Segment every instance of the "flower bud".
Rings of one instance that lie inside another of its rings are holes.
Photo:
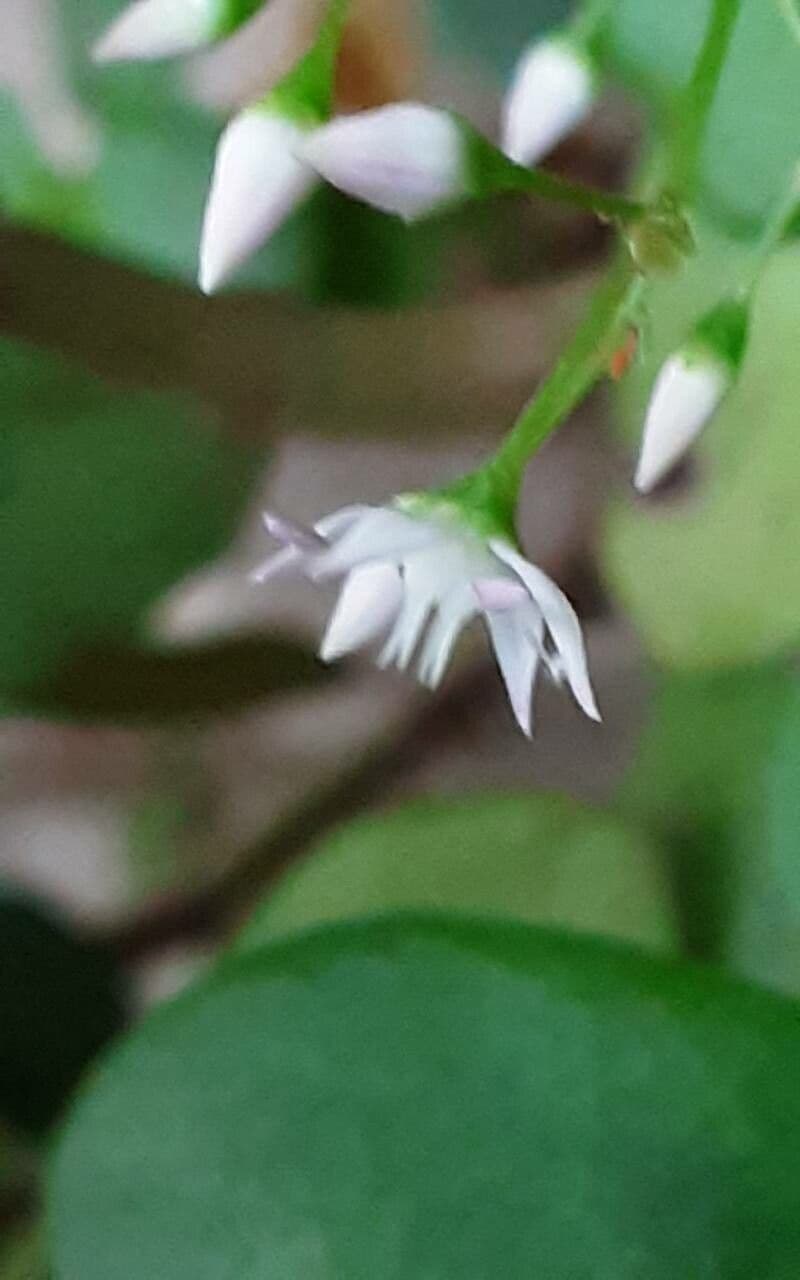
[[[657,377],[647,410],[641,452],[634,480],[635,487],[642,493],[649,492],[671,469],[695,440],[719,407],[735,381],[745,351],[749,313],[747,303],[739,299],[727,298],[703,317],[686,343],[666,360]]]
[[[469,193],[468,162],[464,135],[458,121],[445,111],[410,102],[391,105],[338,118],[314,131],[305,142],[302,155],[323,178],[349,195],[409,221],[421,218],[451,204]]]
[[[110,26],[96,44],[93,51],[94,61],[103,62],[140,59],[152,60],[179,55],[212,43],[230,34],[251,17],[261,5],[262,0],[135,0]]]
[[[312,190],[316,180],[313,171],[297,157],[307,132],[301,124],[265,106],[256,106],[239,113],[224,131],[218,147],[211,187],[206,207],[201,239],[199,284],[203,292],[209,294],[215,291],[276,231]]]
[[[548,153],[586,117],[595,99],[598,79],[589,54],[586,50],[566,38],[550,37],[535,43],[526,50],[517,65],[504,108],[502,148],[511,159],[522,165],[533,166]]]

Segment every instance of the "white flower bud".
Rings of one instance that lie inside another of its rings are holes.
[[[349,195],[409,221],[424,217],[468,194],[467,168],[464,139],[458,124],[447,112],[416,103],[399,103],[338,118],[316,130],[305,141],[303,156],[323,178]]]
[[[649,492],[664,478],[694,441],[719,406],[731,383],[731,373],[726,366],[712,357],[693,359],[682,352],[669,358],[661,368],[647,409],[642,446],[634,481],[635,488],[643,493]]]
[[[271,109],[256,107],[243,111],[228,125],[220,140],[205,215],[201,241],[199,284],[204,293],[213,293],[252,254],[268,240],[313,189],[316,179],[314,172],[297,155],[307,133],[302,126]]]
[[[215,39],[219,22],[220,0],[135,0],[111,25],[95,45],[92,56],[96,62],[142,59],[151,60],[169,57],[188,52]]]
[[[740,297],[727,297],[711,309],[696,326],[688,341],[665,362],[657,377],[647,410],[641,452],[634,480],[635,487],[642,493],[648,492],[663,479],[695,440],[719,407],[734,382],[745,352],[749,319],[748,301]]]
[[[506,154],[517,163],[532,167],[586,117],[595,97],[596,78],[587,54],[564,39],[550,38],[536,43],[524,53],[518,64],[505,102],[502,147]]]

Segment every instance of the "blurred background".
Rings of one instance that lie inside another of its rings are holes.
[[[715,962],[790,993],[800,991],[800,691],[794,669],[800,618],[799,246],[787,243],[762,281],[744,378],[690,461],[650,500],[634,499],[630,479],[643,405],[657,365],[744,263],[795,158],[800,102],[797,51],[777,5],[747,0],[709,132],[694,259],[683,276],[657,284],[639,358],[621,385],[601,388],[546,447],[529,474],[519,528],[523,548],[568,591],[584,621],[603,725],[588,723],[558,690],[539,690],[534,744],[518,735],[481,634],[466,636],[443,690],[432,696],[361,658],[327,671],[313,656],[331,596],[304,583],[255,589],[246,575],[264,554],[263,505],[307,521],[348,502],[446,482],[491,450],[556,357],[609,256],[610,234],[589,218],[526,199],[505,199],[410,229],[323,189],[220,299],[204,300],[194,287],[198,233],[216,139],[227,113],[276,81],[308,42],[320,9],[315,0],[277,0],[226,46],[179,64],[96,69],[87,50],[118,8],[114,0],[0,0],[0,706],[0,1226],[9,1240],[3,1276],[30,1274],[26,1228],[37,1218],[37,1152],[86,1063],[125,1023],[199,973],[244,922],[267,938],[316,920],[400,905],[454,906],[561,924]],[[503,88],[524,43],[569,12],[562,0],[357,0],[342,59],[337,99],[344,110],[412,96],[454,107],[496,137]],[[658,162],[660,140],[706,17],[696,0],[619,0],[607,43],[608,85],[593,115],[547,162],[566,176],[620,190]]]

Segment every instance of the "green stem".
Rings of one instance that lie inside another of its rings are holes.
[[[648,213],[648,206],[641,202],[580,184],[576,184],[539,169],[530,170],[520,166],[510,166],[504,185],[505,190],[526,192],[593,213],[604,220],[613,221],[624,225],[641,220]]]
[[[777,0],[778,8],[788,24],[790,30],[796,39],[800,42],[800,12],[797,7],[796,0]]]
[[[589,47],[593,45],[600,31],[618,0],[586,0],[570,24],[570,30],[574,38],[580,43]]]
[[[642,281],[632,268],[628,255],[623,255],[595,293],[586,316],[552,373],[525,408],[487,467],[497,491],[510,503],[515,504],[527,462],[544,441],[585,396],[602,373],[631,314]]]
[[[690,202],[696,186],[700,157],[709,116],[717,90],[737,19],[741,9],[742,0],[713,0],[704,38],[688,85],[679,108],[679,125],[673,150],[667,184],[674,195],[686,202]]]

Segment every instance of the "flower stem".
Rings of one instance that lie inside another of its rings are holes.
[[[620,195],[605,192],[592,187],[574,183],[539,169],[528,169],[517,165],[509,167],[505,189],[526,192],[591,212],[603,219],[625,225],[642,219],[648,212],[648,205]]]
[[[667,186],[675,196],[686,202],[691,202],[697,182],[700,158],[708,120],[717,90],[737,19],[741,9],[742,0],[712,0],[711,10],[703,41],[690,79],[679,107],[679,124],[672,153]]]
[[[792,169],[790,180],[782,197],[778,200],[765,225],[752,261],[742,283],[743,292],[748,292],[755,287],[772,255],[780,246],[800,208],[800,160]]]
[[[527,462],[543,442],[584,397],[602,373],[631,314],[642,282],[626,254],[621,257],[595,293],[586,316],[551,374],[525,408],[487,467],[496,488],[511,505],[516,503]]]
[[[574,38],[586,45],[591,45],[595,40],[599,31],[606,21],[617,0],[586,0],[571,22],[570,29]]]

